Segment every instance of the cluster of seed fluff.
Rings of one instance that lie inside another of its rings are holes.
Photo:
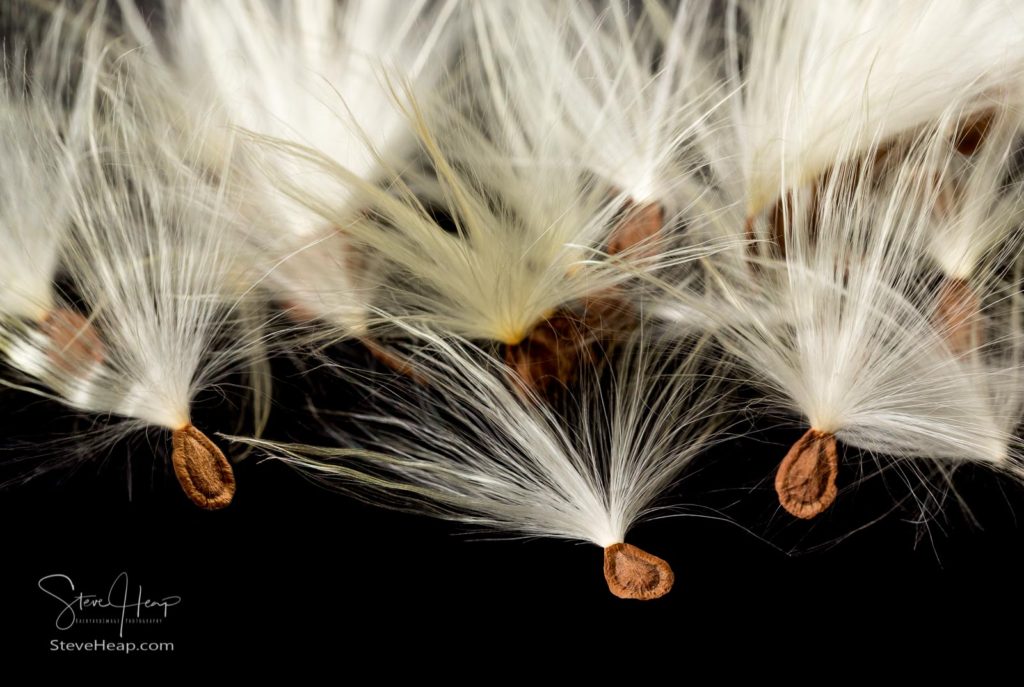
[[[364,499],[516,534],[589,541],[605,549],[605,579],[617,597],[647,599],[667,593],[675,577],[666,562],[623,542],[631,526],[666,509],[685,469],[749,418],[732,399],[740,385],[765,413],[798,424],[804,435],[781,457],[774,482],[781,507],[797,518],[815,518],[834,502],[843,471],[892,464],[932,485],[969,461],[1024,479],[1020,426],[1024,405],[1022,302],[1024,87],[1023,1],[909,0],[578,1],[452,0],[180,0],[40,10],[26,0],[0,13],[9,29],[0,83],[0,235],[0,348],[5,386],[45,397],[94,419],[80,443],[93,449],[141,430],[164,433],[167,457],[186,495],[204,509],[228,506],[237,487],[232,460],[255,448]],[[325,427],[318,446],[262,435],[271,406],[270,359],[279,354],[337,371],[337,408],[308,406]],[[199,398],[254,411],[229,427],[196,427]]]

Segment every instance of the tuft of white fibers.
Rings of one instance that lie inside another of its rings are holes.
[[[67,201],[73,227],[64,241],[63,258],[75,297],[60,298],[58,308],[72,315],[63,319],[57,336],[43,337],[28,329],[10,342],[11,358],[53,397],[74,409],[115,418],[81,441],[111,441],[146,427],[173,431],[172,463],[186,493],[199,505],[211,509],[225,506],[235,491],[230,465],[217,447],[192,425],[191,404],[200,390],[212,390],[232,372],[250,376],[258,420],[265,415],[264,378],[259,310],[246,301],[246,291],[253,285],[252,257],[240,254],[231,227],[241,221],[238,202],[228,194],[227,159],[222,169],[211,169],[204,159],[208,137],[201,127],[182,131],[179,113],[167,91],[155,87],[160,77],[132,51],[117,55],[111,43],[87,127],[89,139],[87,154],[79,163]]]
[[[939,194],[935,204],[921,208],[935,219],[926,246],[929,255],[942,274],[935,314],[936,325],[944,331],[950,346],[956,353],[966,353],[985,345],[986,330],[983,299],[994,289],[1000,289],[1009,265],[1014,263],[1021,248],[1021,224],[1024,219],[1024,199],[1019,178],[1014,178],[1024,139],[1024,118],[1015,103],[993,98],[989,107],[979,115],[960,117],[950,145],[957,150],[945,158],[942,169],[922,170],[937,179]]]
[[[679,210],[678,184],[686,180],[694,163],[689,144],[702,120],[724,100],[723,88],[707,56],[703,38],[711,6],[706,3],[683,1],[673,12],[655,0],[641,4],[616,1],[596,5],[574,2],[546,3],[483,2],[471,4],[475,39],[471,54],[480,89],[492,92],[493,111],[487,115],[533,141],[544,140],[625,194],[633,204],[659,204],[670,217]]]
[[[606,296],[636,277],[636,273],[686,263],[720,248],[716,243],[690,244],[667,235],[631,246],[611,257],[607,246],[620,224],[625,195],[598,181],[576,162],[556,156],[541,141],[536,144],[494,136],[448,100],[457,100],[458,86],[451,87],[453,94],[420,102],[407,87],[395,96],[405,109],[433,171],[433,178],[424,184],[423,175],[394,170],[382,188],[310,149],[290,145],[291,153],[312,160],[357,191],[367,211],[355,218],[335,213],[328,199],[319,199],[300,186],[292,189],[295,196],[342,229],[361,254],[372,260],[381,284],[374,294],[374,308],[387,314],[374,333],[406,337],[407,330],[389,325],[393,320],[478,341],[515,345],[526,339],[537,325],[561,310],[579,308],[590,298]],[[440,214],[450,217],[453,226],[447,228]]]
[[[784,459],[776,483],[782,504],[797,517],[814,517],[835,498],[836,441],[893,459],[971,461],[1024,476],[1019,443],[1014,433],[1020,420],[1020,317],[1003,302],[1003,329],[991,343],[1007,354],[963,356],[952,348],[934,313],[941,299],[925,249],[936,228],[933,215],[920,208],[936,204],[940,185],[927,170],[941,169],[952,148],[942,122],[912,143],[904,159],[869,153],[862,164],[845,166],[810,189],[792,193],[779,221],[785,250],[781,257],[756,259],[754,267],[735,262],[706,260],[709,299],[694,298],[686,290],[675,290],[666,306],[695,308],[714,320],[719,341],[779,408],[803,418],[808,431]],[[1002,302],[1013,288],[1003,285]]]
[[[1024,142],[1024,110],[1017,104],[993,98],[984,113],[984,133],[977,148],[970,155],[950,154],[944,161],[943,169],[930,170],[941,182],[941,192],[933,209],[935,227],[928,240],[927,247],[930,257],[949,279],[969,281],[988,265],[1004,262],[998,252],[1005,249],[1009,234],[1019,230],[1024,214],[1024,206],[1019,181],[1011,178]],[[970,125],[970,112],[959,117],[957,131]]]
[[[258,137],[269,137],[307,146],[367,181],[380,177],[380,155],[402,163],[415,148],[407,120],[392,102],[381,72],[393,70],[427,91],[442,72],[452,48],[447,22],[455,3],[396,0],[304,0],[300,2],[276,2],[272,0],[189,0],[165,3],[166,39],[171,57],[169,67],[198,112],[204,113],[213,101],[222,112],[226,126],[243,129]],[[284,154],[278,147],[254,145],[237,158],[236,180],[245,180],[251,223],[248,237],[260,246],[273,269],[265,286],[300,319],[320,317],[344,328],[360,330],[364,314],[357,258],[339,228],[362,209],[347,185],[301,158]],[[327,199],[334,213],[346,221],[333,225],[278,187],[282,180],[299,185],[318,198]],[[148,36],[136,13],[132,13],[137,35]]]
[[[0,157],[4,162],[4,173],[0,189],[0,242],[4,247],[0,254],[0,320],[6,322],[11,319],[42,323],[50,314],[55,304],[54,281],[57,275],[61,246],[69,224],[70,179],[74,172],[77,150],[83,143],[78,119],[89,97],[92,75],[82,72],[75,87],[73,77],[73,54],[80,46],[65,28],[66,14],[56,12],[30,59],[27,55],[27,46],[16,36],[6,47],[0,80]],[[63,100],[66,96],[73,101],[67,109]]]
[[[1024,9],[1018,2],[975,3],[970,0],[916,0],[894,3],[883,0],[863,0],[762,2],[733,1],[727,15],[734,64],[732,80],[743,87],[732,108],[748,191],[746,214],[752,217],[774,204],[786,191],[812,182],[840,162],[840,148],[849,157],[856,157],[874,143],[938,120],[953,97],[968,100],[996,93],[1019,82],[1024,64],[1024,43],[1019,38]],[[851,129],[865,133],[863,140],[850,148],[847,138]]]
[[[329,428],[338,447],[321,447],[237,438],[340,489],[380,503],[509,533],[587,541],[606,548],[606,576],[614,593],[631,598],[652,598],[668,591],[672,572],[662,561],[622,543],[637,522],[661,512],[658,503],[690,462],[718,436],[726,421],[724,407],[729,388],[720,365],[704,371],[706,342],[698,341],[672,347],[655,347],[643,336],[636,336],[604,380],[592,367],[577,396],[569,398],[562,414],[536,398],[517,393],[510,383],[511,371],[468,342],[422,331],[412,337],[426,343],[407,352],[429,383],[383,387],[361,376],[353,382],[365,386],[374,402],[374,412],[359,412]],[[617,565],[628,566],[634,551],[649,557],[639,566],[652,576],[632,594],[621,593],[623,578],[630,587],[630,573]]]

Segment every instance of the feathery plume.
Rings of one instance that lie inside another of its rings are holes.
[[[512,371],[468,343],[421,331],[414,338],[427,343],[408,352],[430,384],[389,389],[364,381],[376,400],[377,412],[360,413],[331,431],[339,449],[239,439],[341,488],[391,505],[504,532],[589,541],[605,549],[605,578],[612,593],[622,598],[653,599],[670,591],[674,575],[666,562],[623,542],[631,526],[657,512],[656,502],[673,484],[687,464],[715,438],[724,421],[723,396],[727,390],[720,368],[707,376],[699,371],[704,345],[700,341],[670,350],[653,348],[637,338],[601,385],[593,367],[580,395],[567,400],[565,418],[537,399],[514,392],[507,382]]]
[[[868,154],[862,164],[843,166],[812,188],[793,192],[779,220],[785,255],[757,258],[758,279],[751,279],[749,270],[734,261],[706,260],[707,282],[714,293],[714,307],[677,289],[673,301],[701,310],[713,323],[720,342],[779,404],[805,419],[809,429],[784,458],[775,481],[781,504],[794,516],[815,517],[836,498],[837,441],[888,457],[957,461],[970,460],[1018,474],[1022,469],[1013,432],[1020,417],[1013,386],[1019,382],[1018,360],[960,357],[948,345],[947,334],[935,327],[940,301],[924,250],[935,229],[933,213],[920,211],[937,203],[939,185],[921,169],[941,169],[950,153],[948,115],[927,134],[919,134],[904,159]],[[1010,353],[1019,349],[1018,317],[1010,313],[1002,319],[1009,327],[997,339]]]
[[[171,47],[168,66],[200,114],[208,111],[211,100],[220,107],[226,127],[241,128],[257,138],[273,138],[306,146],[369,182],[379,179],[382,157],[401,165],[415,149],[408,123],[392,102],[381,72],[394,70],[428,90],[442,71],[451,48],[447,23],[455,3],[406,2],[402,0],[312,0],[294,3],[265,0],[224,1],[188,0],[165,3],[167,41]],[[252,145],[236,158],[235,180],[244,187],[250,218],[246,238],[260,249],[269,275],[264,285],[299,321],[323,318],[350,335],[364,333],[368,290],[376,281],[345,235],[344,228],[363,208],[349,186],[302,159],[273,146]],[[339,222],[331,223],[279,187],[293,183],[326,202]],[[135,33],[148,43],[154,43],[137,12],[131,12]]]
[[[234,371],[260,377],[260,324],[243,300],[249,285],[245,258],[240,258],[229,227],[239,221],[237,204],[228,194],[224,172],[204,165],[207,138],[202,128],[184,130],[171,90],[131,51],[108,60],[117,46],[111,43],[100,55],[95,103],[87,113],[88,148],[75,171],[66,201],[72,226],[63,245],[63,258],[72,286],[85,309],[76,308],[69,297],[60,296],[56,307],[76,314],[65,322],[67,346],[54,337],[42,338],[29,328],[9,332],[8,355],[48,395],[77,410],[118,417],[94,438],[109,442],[137,429],[157,427],[173,432],[172,463],[183,490],[199,506],[213,509],[228,505],[236,488],[232,468],[223,454],[191,421],[191,403],[196,394]],[[102,347],[102,354],[90,354],[93,340]],[[253,379],[253,388],[262,390],[266,380]]]

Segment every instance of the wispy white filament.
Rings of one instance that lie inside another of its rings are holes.
[[[621,542],[632,525],[655,512],[657,502],[693,458],[713,439],[724,420],[722,377],[700,375],[701,346],[669,352],[638,344],[624,357],[603,389],[595,376],[570,404],[569,417],[561,417],[543,403],[520,396],[508,384],[510,372],[467,344],[419,331],[415,337],[429,343],[413,353],[416,365],[429,379],[431,385],[375,390],[379,412],[359,414],[338,423],[332,433],[339,447],[331,448],[242,440],[262,448],[268,455],[290,462],[345,490],[372,495],[376,500],[510,533],[584,540],[603,547]]]
[[[1019,81],[1024,62],[1024,43],[1019,39],[1024,10],[1017,2],[976,3],[969,0],[912,0],[896,3],[879,0],[841,0],[825,2],[793,0],[784,2],[735,1],[730,11],[732,51],[742,55],[742,66],[736,64],[733,80],[742,84],[742,95],[734,103],[733,118],[748,189],[747,214],[752,217],[773,204],[787,190],[809,183],[839,162],[838,153],[855,156],[877,142],[938,120],[953,98],[970,99],[1005,88]],[[851,130],[863,133],[862,141],[851,148],[848,141]],[[748,28],[747,36],[739,33],[737,14]]]
[[[0,277],[0,319],[19,318],[31,321],[43,320],[54,305],[54,287],[63,239],[69,226],[69,207],[70,182],[82,141],[80,116],[89,103],[94,76],[87,71],[80,74],[77,85],[72,82],[71,58],[81,43],[63,26],[68,16],[58,11],[51,20],[42,42],[34,48],[31,60],[26,57],[27,46],[16,37],[10,42],[0,77],[0,151],[4,172],[0,190]],[[68,91],[72,95],[71,107],[66,109],[62,101]]]
[[[171,69],[199,112],[206,112],[212,99],[223,112],[225,126],[306,146],[370,182],[380,177],[378,156],[403,160],[414,142],[407,121],[395,107],[380,72],[393,69],[426,90],[441,71],[449,53],[446,22],[454,3],[393,0],[275,2],[268,0],[166,2],[167,38],[172,50]],[[265,285],[299,317],[320,317],[349,330],[361,328],[365,305],[354,255],[341,230],[361,208],[348,185],[314,165],[269,146],[254,146],[236,160],[246,173],[235,172],[236,180],[245,178],[250,217],[249,238],[260,246],[273,270]],[[283,180],[326,202],[343,221],[333,224],[279,188]]]
[[[472,57],[479,61],[480,89],[494,92],[491,118],[534,142],[543,139],[549,151],[577,161],[638,203],[658,203],[674,214],[680,201],[676,187],[687,178],[687,140],[695,135],[695,125],[721,102],[724,89],[715,81],[702,36],[707,27],[710,4],[683,1],[673,13],[656,1],[635,5],[617,1],[595,6],[585,3],[543,3],[483,2],[472,5],[476,39]]]

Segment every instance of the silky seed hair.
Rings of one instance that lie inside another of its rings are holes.
[[[562,414],[537,398],[516,392],[509,379],[513,372],[467,342],[420,330],[410,337],[425,343],[405,351],[429,383],[387,386],[361,376],[352,379],[374,400],[373,409],[338,418],[328,427],[335,445],[320,447],[238,439],[291,464],[340,489],[362,495],[370,501],[410,509],[504,533],[588,541],[606,549],[606,570],[613,593],[628,596],[631,585],[638,599],[670,583],[671,570],[659,559],[621,547],[632,526],[661,512],[660,501],[692,459],[713,441],[724,424],[728,384],[721,366],[702,367],[707,342],[693,341],[666,350],[653,345],[639,334],[603,379],[591,366],[577,394],[568,399]],[[649,575],[647,589],[625,570],[631,565]]]
[[[81,67],[83,51],[97,51],[95,40],[88,47],[67,24],[72,17],[59,10],[49,19],[39,43],[32,46],[31,53],[23,35],[14,35],[5,43],[0,85],[0,152],[7,170],[0,188],[0,232],[5,247],[0,257],[0,328],[44,323],[56,304],[55,284],[63,241],[69,225],[69,190],[84,140],[82,120],[94,91],[94,75]]]
[[[211,100],[219,104],[227,131],[235,127],[257,138],[274,138],[306,146],[370,183],[381,176],[379,156],[403,166],[416,147],[407,120],[393,104],[382,73],[395,71],[427,91],[442,73],[452,48],[448,21],[455,3],[393,0],[311,0],[297,3],[260,0],[206,2],[190,1],[165,3],[166,41],[171,47],[167,66],[201,113]],[[254,144],[235,157],[234,178],[243,187],[249,218],[245,239],[259,247],[269,276],[262,285],[300,323],[322,317],[343,331],[357,334],[364,330],[369,289],[377,282],[341,230],[363,209],[353,187],[299,156],[287,155],[279,147]],[[280,188],[282,184],[300,186],[309,194],[330,204],[330,220]],[[149,34],[135,12],[136,34]]]
[[[436,100],[420,102],[405,88],[396,91],[436,175],[435,186],[422,201],[404,176],[396,172],[382,189],[309,149],[291,146],[292,153],[305,156],[360,191],[367,213],[354,220],[333,215],[329,204],[296,187],[291,191],[332,221],[345,224],[345,235],[365,253],[378,259],[384,285],[376,297],[379,310],[417,326],[477,340],[514,344],[520,342],[534,326],[561,307],[615,287],[633,278],[621,265],[628,253],[609,260],[604,249],[616,225],[625,197],[594,180],[573,163],[549,164],[543,152],[530,159],[510,156],[501,141],[496,141],[457,108]],[[640,266],[685,262],[714,249],[710,245],[687,246],[639,261]],[[445,230],[436,210],[438,206],[454,222],[454,231]]]
[[[266,413],[260,309],[244,302],[253,282],[229,226],[239,220],[237,203],[227,192],[226,170],[206,167],[207,137],[200,127],[183,130],[171,90],[135,51],[119,52],[117,42],[105,49],[95,105],[88,114],[88,149],[75,174],[69,200],[72,225],[63,250],[67,273],[84,311],[68,300],[58,302],[62,310],[83,314],[66,326],[73,329],[61,341],[25,334],[14,346],[42,387],[38,391],[78,410],[110,417],[109,421],[81,438],[83,443],[107,443],[146,427],[173,431],[173,464],[187,495],[204,508],[227,506],[235,488],[228,460],[192,423],[191,403],[201,390],[210,390],[232,372],[246,374],[255,399],[257,426]]]
[[[924,248],[934,229],[932,213],[921,211],[922,203],[933,207],[939,196],[937,181],[920,169],[935,169],[951,152],[948,123],[962,110],[957,109],[928,134],[918,135],[906,157],[845,167],[811,190],[793,194],[782,221],[785,256],[753,260],[744,268],[732,262],[705,261],[720,299],[715,299],[716,333],[724,348],[734,356],[776,404],[805,419],[808,432],[786,457],[776,482],[782,504],[797,517],[814,517],[835,498],[835,472],[839,468],[835,440],[890,459],[967,460],[1016,473],[1021,469],[1014,429],[1019,418],[1016,404],[1000,402],[1017,379],[1016,364],[968,364],[950,346],[945,332],[935,324],[936,298]],[[707,303],[678,289],[672,299],[699,308]],[[1006,340],[1014,343],[1019,335],[1010,326]]]
[[[879,142],[938,120],[954,97],[970,101],[1018,83],[1024,63],[1024,44],[1018,38],[1024,10],[1017,3],[915,0],[894,5],[883,0],[841,0],[837,3],[734,1],[726,13],[733,62],[731,81],[742,88],[740,97],[733,101],[733,115],[747,189],[746,214],[753,218],[777,202],[790,189],[809,184],[840,162],[839,152],[854,159]],[[864,134],[860,142],[851,146],[847,137],[853,129]]]
[[[711,5],[682,1],[674,11],[657,2],[633,3],[615,1],[598,7],[583,3],[472,3],[473,40],[469,53],[479,90],[492,93],[491,125],[529,140],[550,139],[552,148],[560,147],[563,156],[575,158],[638,206],[655,205],[671,219],[679,209],[678,183],[686,180],[692,146],[688,145],[702,119],[724,100],[724,91],[702,46]]]

